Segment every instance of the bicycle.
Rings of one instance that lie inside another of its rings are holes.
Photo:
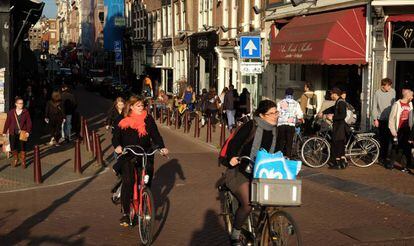
[[[355,131],[353,127],[351,127],[350,135],[345,146],[345,156],[356,166],[365,168],[370,166],[378,160],[380,148],[380,145],[374,137],[376,133],[363,133]],[[308,166],[314,168],[320,168],[327,164],[331,157],[331,146],[329,142],[332,139],[329,130],[324,132],[320,132],[317,136],[311,137],[304,142],[301,149],[301,160]]]
[[[295,127],[295,134],[293,139],[293,143],[292,145],[294,149],[293,153],[292,153],[294,158],[301,158],[301,149],[303,144],[308,137],[303,134],[302,126],[301,124],[297,124]]]
[[[241,241],[242,245],[261,245],[265,246],[270,245],[280,246],[289,245],[302,245],[301,236],[296,222],[290,214],[280,209],[281,206],[273,205],[264,205],[252,201],[252,211],[241,231]],[[218,186],[219,193],[223,194],[222,209],[222,213],[227,233],[231,236],[236,211],[238,207],[238,202],[230,190],[224,183]],[[251,173],[253,161],[247,156],[243,156],[238,159],[241,160],[248,160],[251,164],[246,168],[246,172]]]
[[[129,145],[124,148],[122,154],[118,158],[123,155],[130,153],[136,156],[142,156],[140,175],[138,175],[138,171],[134,169],[135,180],[133,190],[133,198],[130,205],[130,212],[129,217],[131,226],[134,226],[134,221],[138,220],[138,228],[141,241],[143,245],[150,245],[152,242],[152,237],[153,223],[155,218],[154,201],[151,190],[145,185],[149,182],[146,172],[147,158],[154,155],[161,150],[157,149],[150,153],[146,153],[142,147],[138,145]],[[116,185],[112,189],[112,195],[111,199],[114,204],[119,204],[120,202],[122,185],[122,180],[119,180]],[[142,153],[138,153],[132,149],[137,148]]]

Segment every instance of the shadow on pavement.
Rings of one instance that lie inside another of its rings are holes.
[[[68,159],[59,164],[55,166],[50,170],[42,176],[43,181],[47,180],[47,179],[55,173],[63,166],[71,160],[72,159]]]
[[[4,166],[0,168],[0,172],[1,172],[9,167],[11,167],[11,164],[8,164],[4,165]]]
[[[182,180],[186,179],[180,163],[179,163],[177,159],[172,159],[158,168],[154,176],[151,189],[154,197],[155,209],[155,220],[157,227],[153,237],[154,242],[157,239],[163,228],[167,220],[170,208],[170,201],[168,196],[174,187],[177,179],[177,175]]]
[[[84,238],[79,235],[87,230],[90,226],[85,226],[81,228],[77,232],[64,237],[49,236],[45,236],[41,237],[35,236],[31,237],[30,234],[31,230],[38,224],[48,219],[49,216],[57,209],[61,206],[65,204],[74,196],[80,191],[85,188],[97,178],[99,173],[103,170],[101,169],[96,172],[94,176],[86,180],[65,195],[59,198],[52,202],[50,206],[29,217],[25,220],[19,225],[11,231],[4,235],[0,233],[0,242],[4,245],[16,245],[23,242],[23,241],[28,243],[25,245],[39,245],[41,242],[42,244],[53,243],[59,245],[85,245]],[[72,237],[76,236],[76,238]]]
[[[5,212],[7,215],[1,218],[0,219],[0,229],[3,225],[5,220],[14,214],[19,210],[16,209],[12,209],[8,210]]]
[[[229,245],[228,236],[224,228],[219,221],[219,215],[213,210],[209,209],[205,215],[203,227],[193,233],[190,245],[198,246],[203,245],[209,246],[212,245]]]

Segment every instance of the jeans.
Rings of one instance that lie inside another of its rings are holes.
[[[70,140],[72,127],[72,115],[66,115],[66,120],[64,124],[64,134],[66,139]]]
[[[227,119],[228,123],[228,128],[231,129],[232,129],[232,128],[235,124],[235,116],[236,110],[226,110]]]

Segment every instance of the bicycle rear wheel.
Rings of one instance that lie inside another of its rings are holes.
[[[304,142],[301,149],[301,158],[304,163],[310,167],[314,168],[318,168],[323,166],[329,161],[330,157],[330,146],[328,142],[324,139],[320,137],[311,137]]]
[[[231,235],[233,226],[234,215],[232,210],[233,206],[233,200],[231,195],[228,191],[224,193],[223,210],[223,217],[225,225],[226,230],[229,235]]]
[[[359,167],[368,167],[375,163],[378,159],[380,151],[380,147],[378,142],[375,140],[371,138],[359,138],[354,140],[351,144],[347,155],[353,164]]]
[[[259,244],[262,246],[298,246],[302,245],[301,236],[298,227],[296,223],[291,215],[284,211],[279,210],[271,215],[269,219],[265,224],[262,231],[261,243]]]
[[[154,202],[153,197],[151,192],[148,188],[144,188],[143,192],[142,193],[142,197],[140,206],[140,210],[138,214],[138,225],[139,233],[142,245],[150,245],[152,241],[153,221],[154,223],[155,215]]]

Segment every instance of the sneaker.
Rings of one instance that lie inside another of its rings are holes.
[[[124,214],[120,220],[120,225],[126,227],[130,226],[129,225],[130,220],[128,215]]]
[[[408,168],[404,168],[400,170],[404,173],[411,173],[411,169],[410,171]]]

